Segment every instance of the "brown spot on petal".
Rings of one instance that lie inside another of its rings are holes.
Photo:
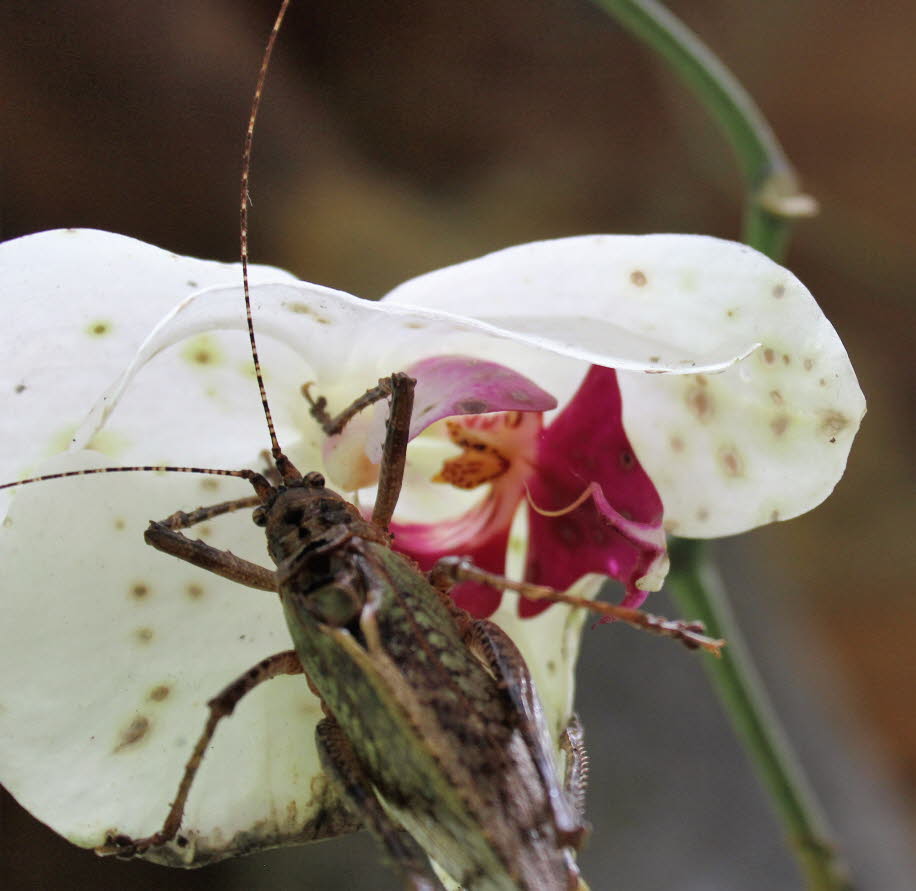
[[[120,737],[120,741],[113,751],[116,753],[142,740],[147,734],[150,728],[151,724],[150,720],[145,716],[139,715],[132,720],[129,726],[122,731]]]
[[[148,699],[155,702],[160,702],[166,699],[169,695],[171,691],[170,687],[166,685],[158,685],[151,690],[148,696]]]
[[[220,480],[214,476],[207,476],[200,481],[200,487],[207,491],[217,491],[220,487]]]
[[[681,452],[684,450],[685,446],[684,440],[678,435],[674,435],[670,437],[670,445],[672,450],[676,452]]]
[[[784,434],[789,424],[790,420],[788,416],[784,414],[778,414],[770,421],[770,427],[774,435],[778,437]]]
[[[144,599],[150,592],[148,585],[142,582],[136,582],[131,587],[130,592],[131,596],[137,599]]]
[[[698,374],[694,376],[695,382],[700,386],[704,387],[708,384],[708,380],[703,374]]]
[[[779,390],[770,391],[769,395],[773,403],[780,406],[784,404],[784,400]]]
[[[134,635],[140,643],[148,643],[153,639],[154,633],[152,628],[146,627],[141,627],[134,630]]]
[[[697,520],[701,522],[707,521],[709,517],[709,512],[707,508],[702,507],[697,510],[696,515]]]
[[[189,597],[193,599],[198,599],[202,597],[204,593],[204,589],[202,585],[195,583],[191,583],[186,586],[186,592]]]
[[[827,380],[824,378],[820,378],[819,381],[819,386],[824,387],[828,386],[827,385]]]
[[[87,329],[87,333],[95,337],[100,337],[109,333],[112,329],[112,325],[109,321],[100,321],[91,322]]]
[[[775,360],[775,353],[773,349],[769,348],[765,348],[762,352],[762,357],[765,363],[769,364],[773,364]]]
[[[772,293],[774,298],[780,299],[784,296],[785,292],[785,288],[783,284],[779,284],[774,287]]]
[[[783,354],[782,356],[782,360],[784,365],[789,365],[791,361],[791,357],[787,354]]]
[[[701,385],[694,385],[688,388],[686,395],[686,399],[687,407],[698,420],[704,423],[708,422],[714,413],[714,405],[712,397],[706,389]]]
[[[120,531],[126,529],[126,522],[123,518],[119,517],[114,520],[114,528]]]
[[[814,366],[814,360],[811,358],[805,358],[803,361],[803,366],[806,371],[810,371]]]
[[[720,449],[718,455],[719,461],[726,476],[734,478],[740,477],[744,475],[744,467],[743,460],[737,449],[733,446],[727,446]]]
[[[285,308],[294,313],[313,317],[318,324],[330,324],[330,320],[316,312],[313,308],[304,302],[296,301],[292,301],[284,304]]]
[[[426,323],[417,321],[413,321],[412,322],[408,322],[404,325],[409,329],[418,330],[426,329],[427,325]]]
[[[833,410],[829,410],[821,413],[821,421],[819,427],[820,431],[826,435],[834,437],[841,432],[848,426],[850,422],[848,418],[840,412]]]
[[[647,275],[641,270],[637,269],[632,271],[630,274],[630,280],[636,287],[644,287],[647,283]]]

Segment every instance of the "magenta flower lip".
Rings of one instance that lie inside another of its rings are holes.
[[[470,557],[481,568],[504,574],[511,523],[518,505],[528,492],[528,546],[524,581],[565,590],[586,573],[602,573],[625,583],[624,605],[637,607],[664,576],[666,564],[661,501],[649,477],[638,463],[623,429],[620,394],[614,370],[593,366],[572,399],[546,427],[541,424],[541,410],[531,409],[529,417],[493,396],[474,405],[481,412],[501,409],[511,412],[489,417],[478,413],[452,421],[453,440],[465,449],[460,459],[448,461],[436,479],[467,489],[486,484],[490,490],[474,508],[447,522],[394,524],[395,547],[429,570],[439,558],[455,553]],[[476,617],[488,617],[498,608],[502,593],[477,581],[458,584],[452,592],[456,602]],[[497,372],[492,363],[486,363],[489,380],[506,381],[514,390],[527,393],[509,370]],[[550,602],[519,599],[520,616],[534,616],[548,607]],[[428,360],[407,370],[418,379],[417,390],[426,392]],[[582,500],[583,493],[590,497],[568,512],[557,507]],[[441,364],[456,370],[461,366],[454,358]],[[435,421],[449,413],[433,412]],[[466,409],[471,399],[457,403]]]

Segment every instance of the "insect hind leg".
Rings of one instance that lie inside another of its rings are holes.
[[[523,657],[511,638],[496,624],[487,620],[477,620],[466,629],[465,636],[470,649],[495,675],[510,702],[518,720],[518,726],[544,788],[548,793],[548,805],[552,813],[552,821],[560,843],[580,850],[589,830],[584,818],[584,789],[580,798],[575,791],[570,795],[568,761],[566,789],[562,790],[558,786],[553,764],[553,740],[545,718],[544,711]],[[577,740],[583,753],[581,726],[576,722],[578,733]]]
[[[230,716],[241,699],[262,683],[275,677],[304,673],[296,652],[290,649],[266,658],[237,678],[207,703],[210,713],[204,728],[187,763],[177,793],[161,829],[148,837],[135,839],[122,835],[112,835],[106,840],[106,844],[96,849],[96,853],[103,856],[114,855],[121,857],[131,857],[141,855],[148,849],[166,844],[177,837],[189,793],[206,751],[221,720]]]

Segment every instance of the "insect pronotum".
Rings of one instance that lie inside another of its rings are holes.
[[[246,133],[240,203],[241,261],[248,335],[269,438],[272,469],[268,472],[177,466],[108,467],[55,473],[4,484],[0,489],[87,474],[152,471],[235,477],[252,484],[254,494],[172,515],[148,526],[146,542],[169,555],[251,587],[279,593],[295,647],[265,658],[209,701],[210,716],[189,758],[169,812],[142,837],[130,837],[114,829],[99,853],[167,857],[194,842],[181,832],[184,806],[214,733],[246,693],[276,676],[303,673],[327,712],[317,729],[318,750],[337,797],[336,823],[325,835],[367,826],[414,888],[442,888],[430,858],[469,889],[560,889],[580,887],[574,856],[586,833],[582,809],[585,763],[580,730],[573,720],[560,740],[550,739],[526,666],[511,640],[492,623],[473,620],[452,606],[446,590],[456,580],[471,578],[580,607],[714,650],[719,644],[702,637],[701,628],[498,578],[455,558],[441,562],[428,580],[408,561],[391,551],[388,530],[402,480],[414,381],[397,372],[373,385],[355,407],[389,399],[390,410],[377,499],[370,520],[326,486],[320,473],[301,474],[284,453],[274,429],[258,357],[248,285],[248,185],[254,128],[270,58],[289,0],[284,0],[265,49]],[[254,522],[263,527],[276,569],[268,569],[187,537],[181,531],[229,512],[254,507]],[[313,413],[327,435],[338,431],[354,413],[346,408],[335,419],[324,414],[318,404]],[[566,779],[560,782],[553,755],[558,744],[567,752]]]

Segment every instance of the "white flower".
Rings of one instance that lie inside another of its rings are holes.
[[[790,273],[746,247],[706,237],[666,236],[591,236],[524,245],[410,280],[378,304],[296,280],[278,269],[253,269],[254,316],[271,405],[284,449],[302,470],[326,468],[342,491],[371,482],[384,412],[359,415],[337,446],[326,444],[299,391],[306,380],[338,410],[382,376],[443,356],[482,359],[508,368],[565,405],[592,364],[617,368],[628,443],[662,498],[665,528],[686,536],[720,536],[799,514],[823,500],[839,479],[865,405],[842,344],[808,292]],[[0,537],[4,582],[0,610],[0,779],[29,810],[78,845],[99,846],[111,830],[139,837],[159,828],[205,716],[205,701],[257,660],[291,645],[274,596],[240,587],[154,551],[141,542],[146,523],[174,512],[251,493],[233,479],[136,473],[101,475],[37,484],[16,491]],[[267,439],[248,352],[238,267],[179,257],[123,237],[88,230],[38,234],[0,246],[0,269],[8,310],[4,326],[1,480],[91,465],[168,464],[259,469]],[[334,808],[316,762],[312,728],[321,710],[301,677],[275,679],[253,693],[219,729],[191,794],[182,831],[195,842],[160,856],[199,860],[306,836]],[[519,620],[505,602],[496,616],[524,650],[556,728],[570,710],[579,617],[557,606],[534,619]],[[268,566],[262,533],[239,513],[207,523],[200,537]],[[415,482],[404,494],[414,519],[458,514],[468,504],[453,487]],[[502,410],[507,389],[473,410]],[[596,478],[583,470],[583,490]]]

